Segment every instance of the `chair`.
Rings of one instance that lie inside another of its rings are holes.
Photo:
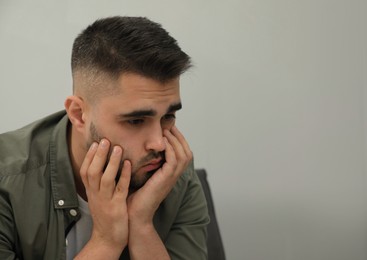
[[[205,169],[196,169],[196,172],[199,178],[204,191],[205,196],[207,201],[209,214],[210,218],[210,222],[207,228],[207,233],[208,235],[207,240],[208,256],[208,260],[225,260],[225,254],[220,232],[214,208],[214,205],[208,181],[207,180],[207,174]]]

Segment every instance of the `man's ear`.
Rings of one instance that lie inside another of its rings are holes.
[[[85,127],[86,107],[84,100],[77,96],[71,96],[67,97],[64,103],[64,105],[70,121],[75,129],[80,132],[84,132]]]

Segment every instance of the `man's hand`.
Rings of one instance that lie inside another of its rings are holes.
[[[152,221],[155,212],[158,208],[160,204],[166,197],[189,164],[193,156],[189,146],[184,137],[175,126],[170,130],[164,130],[164,137],[166,145],[165,156],[166,161],[152,176],[145,184],[145,185],[128,197],[128,210],[130,222],[139,219],[140,224],[150,222]]]
[[[161,168],[157,170],[147,182],[138,190],[128,197],[129,231],[129,245],[130,257],[133,259],[169,259],[168,253],[163,243],[159,237],[153,225],[153,217],[160,204],[167,196],[192,159],[192,153],[184,137],[175,126],[170,130],[164,130],[164,137],[166,145],[165,156],[166,161]]]
[[[86,190],[88,199],[88,203],[93,221],[93,227],[91,239],[83,249],[78,256],[82,258],[90,256],[94,259],[98,259],[97,255],[101,255],[103,259],[118,259],[121,253],[128,243],[128,217],[126,200],[128,193],[131,174],[131,165],[129,161],[124,161],[121,177],[116,185],[115,179],[120,165],[123,151],[121,147],[115,146],[112,151],[108,164],[104,172],[103,170],[106,163],[110,145],[109,140],[103,139],[99,144],[93,143],[86,155],[80,170],[81,177]]]
[[[115,185],[115,180],[122,156],[122,148],[115,146],[105,171],[103,169],[106,163],[110,144],[107,140],[103,139],[99,145],[94,142],[87,154],[80,170],[83,183],[85,187],[93,222],[93,229],[91,239],[75,259],[82,259],[90,257],[97,259],[117,259],[128,242],[131,259],[169,259],[168,254],[153,225],[153,217],[160,204],[167,196],[192,159],[192,153],[184,137],[175,126],[172,130],[164,130],[164,138],[166,146],[165,155],[166,161],[140,189],[127,197],[131,174],[131,163],[125,160],[119,182]]]

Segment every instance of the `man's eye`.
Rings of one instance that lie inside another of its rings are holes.
[[[144,123],[144,120],[142,119],[130,119],[132,120],[128,120],[127,123],[131,125],[138,125]]]

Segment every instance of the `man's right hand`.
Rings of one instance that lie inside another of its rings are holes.
[[[123,167],[119,181],[116,184],[115,180],[121,161],[123,151],[121,147],[115,146],[113,149],[104,173],[103,170],[106,163],[110,146],[110,142],[103,138],[99,144],[93,143],[87,153],[80,170],[81,177],[86,190],[89,206],[93,222],[93,227],[91,239],[89,241],[75,259],[99,259],[99,255],[103,259],[118,259],[128,242],[128,217],[126,200],[128,195],[131,172],[131,163],[128,161],[124,161]]]

